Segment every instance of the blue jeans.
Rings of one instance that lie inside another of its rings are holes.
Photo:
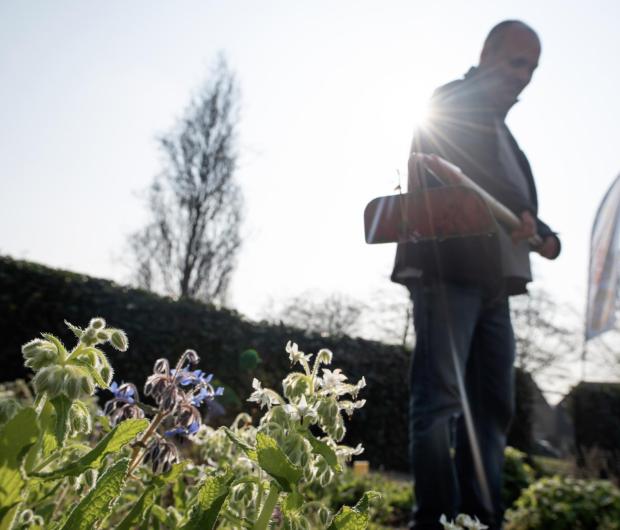
[[[440,529],[439,519],[442,514],[451,519],[461,512],[476,516],[492,529],[500,529],[504,510],[501,498],[502,472],[506,434],[514,409],[514,339],[507,296],[489,301],[481,287],[446,284],[411,287],[416,343],[411,367],[410,422],[410,455],[415,484],[414,529]],[[469,432],[467,416],[471,418]]]

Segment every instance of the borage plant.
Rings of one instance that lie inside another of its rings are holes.
[[[266,411],[256,428],[252,426],[249,416],[242,414],[232,426],[215,431],[202,423],[199,407],[212,401],[221,391],[211,385],[212,376],[194,368],[199,358],[192,349],[185,352],[173,370],[165,359],[158,360],[143,390],[154,402],[154,407],[141,402],[137,388],[131,383],[111,383],[112,369],[101,347],[108,343],[120,350],[127,350],[127,338],[121,330],[107,328],[104,319],[93,319],[85,330],[69,324],[79,343],[69,352],[57,338],[46,334],[22,347],[27,366],[33,368],[34,403],[31,407],[13,401],[1,407],[6,424],[0,427],[0,530],[21,528],[65,530],[103,528],[173,528],[186,530],[208,528],[344,528],[367,528],[369,505],[377,495],[369,491],[354,508],[344,507],[335,516],[310,493],[327,484],[341,471],[345,462],[362,449],[339,445],[345,433],[343,413],[350,414],[365,403],[356,396],[366,383],[349,384],[341,372],[320,367],[331,362],[331,352],[320,350],[311,369],[310,359],[293,344],[286,345],[292,363],[302,366],[303,372],[292,372],[283,381],[283,396],[255,381],[250,399]],[[182,463],[175,441],[180,438],[202,444],[206,464]],[[113,396],[104,406],[105,416],[97,415],[92,396],[97,388],[109,388]]]

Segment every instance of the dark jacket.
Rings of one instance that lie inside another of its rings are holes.
[[[430,115],[427,123],[416,132],[412,144],[411,152],[434,153],[457,165],[468,176],[518,216],[525,211],[531,212],[537,219],[537,231],[542,238],[554,234],[546,224],[537,218],[538,205],[535,183],[528,160],[508,130],[504,129],[513,152],[527,182],[529,194],[523,193],[507,175],[499,157],[497,125],[497,118],[503,126],[505,115],[500,115],[490,105],[472,69],[463,79],[452,82],[437,89],[432,97]],[[507,277],[503,274],[497,238],[484,236],[447,240],[442,242],[402,243],[398,245],[392,280],[407,285],[412,283],[411,276],[407,274],[413,269],[421,271],[421,276],[417,281],[445,281],[481,285],[493,290],[503,289],[508,295],[526,292],[525,286],[529,278]],[[438,185],[432,176],[427,175],[424,183],[429,186]]]

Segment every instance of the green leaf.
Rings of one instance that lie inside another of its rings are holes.
[[[74,509],[63,526],[61,530],[92,530],[98,528],[101,523],[110,513],[110,509],[120,495],[124,486],[128,469],[129,461],[128,457],[120,460],[107,469],[99,479],[94,487],[81,501]]]
[[[93,378],[98,386],[103,389],[107,389],[108,387],[107,383],[104,381],[99,372],[96,368],[87,362],[82,360],[75,359],[71,361],[71,364],[79,366],[86,370],[89,375]]]
[[[120,423],[99,442],[90,452],[83,456],[78,460],[52,472],[34,474],[35,476],[47,479],[54,479],[69,476],[77,476],[81,474],[89,468],[99,469],[102,465],[104,458],[109,454],[115,453],[119,451],[136,437],[141,432],[145,430],[149,424],[149,420],[145,419],[129,419]]]
[[[257,462],[257,453],[255,448],[237,436],[232,430],[227,427],[222,427],[222,428],[231,441],[241,448],[251,460]]]
[[[283,491],[288,492],[294,491],[296,484],[302,477],[302,468],[292,463],[273,438],[263,433],[258,433],[256,437],[257,441],[256,454],[257,452],[257,460],[261,468],[275,479]]]
[[[309,441],[313,448],[313,452],[322,456],[326,461],[332,470],[336,473],[342,473],[342,468],[337,458],[335,451],[326,443],[316,438],[307,430],[304,434],[305,438]]]
[[[140,498],[134,505],[132,509],[118,526],[116,526],[116,530],[130,530],[141,524],[145,521],[146,516],[148,515],[155,502],[159,490],[154,487],[148,487],[144,492]]]
[[[29,407],[23,409],[4,425],[0,432],[0,529],[8,528],[15,514],[16,506],[22,499],[22,492],[25,482],[20,471],[21,462],[31,447],[38,439],[39,430],[36,420],[36,414],[33,408]]]
[[[65,359],[67,356],[67,351],[62,343],[57,337],[52,334],[48,333],[40,333],[44,338],[51,342],[56,346],[61,359]]]
[[[214,528],[222,506],[228,494],[233,478],[232,471],[228,470],[219,475],[212,475],[207,477],[201,486],[194,501],[194,505],[189,514],[187,522],[182,526],[180,530],[206,530]]]
[[[327,530],[366,530],[369,520],[369,508],[372,501],[381,497],[379,493],[372,491],[365,493],[358,503],[352,508],[348,506],[343,506],[335,516]]]
[[[54,434],[56,438],[58,445],[62,445],[66,438],[69,428],[69,411],[71,407],[71,399],[62,394],[50,400],[56,412],[56,417],[54,429]]]
[[[80,339],[83,333],[83,330],[79,327],[72,324],[66,320],[64,320],[65,325],[71,330],[76,337],[76,338]]]
[[[55,424],[55,412],[53,407],[47,400],[43,405],[42,409],[38,417],[38,422],[40,429],[40,435],[37,441],[30,449],[24,463],[24,468],[27,474],[56,450],[58,446],[56,438],[54,434]]]

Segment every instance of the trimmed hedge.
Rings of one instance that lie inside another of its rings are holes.
[[[606,383],[580,382],[571,392],[568,397],[569,406],[572,415],[577,453],[577,462],[581,467],[588,468],[591,473],[598,473],[601,478],[620,477],[620,383]]]
[[[194,348],[201,357],[200,368],[213,374],[228,387],[227,416],[234,414],[249,395],[253,376],[280,391],[279,382],[290,367],[284,348],[287,340],[294,340],[304,352],[316,352],[323,346],[334,352],[334,367],[340,367],[354,382],[364,375],[368,384],[359,396],[368,400],[367,406],[356,412],[349,424],[347,439],[354,445],[362,440],[366,450],[364,455],[374,467],[381,465],[388,469],[407,469],[407,431],[406,422],[408,401],[407,380],[409,356],[402,348],[348,337],[326,337],[281,325],[250,322],[234,311],[214,307],[188,300],[176,301],[140,290],[123,287],[108,281],[46,267],[0,256],[0,351],[3,361],[0,381],[28,377],[20,351],[21,344],[38,336],[41,331],[51,332],[71,345],[73,337],[63,323],[64,319],[80,326],[86,325],[90,317],[103,316],[111,326],[123,327],[131,344],[126,354],[108,351],[118,380],[131,381],[141,388],[156,359],[163,356],[173,361],[187,348]],[[240,354],[250,348],[255,349],[263,360],[252,373],[240,367]],[[238,396],[237,405],[230,399],[231,389]]]
[[[0,382],[29,377],[20,353],[20,346],[43,331],[51,332],[71,345],[73,337],[63,323],[64,319],[83,327],[92,316],[103,316],[111,326],[122,327],[128,334],[130,345],[128,353],[109,352],[118,380],[133,381],[140,389],[158,357],[168,357],[172,363],[186,348],[194,348],[201,357],[200,369],[213,373],[227,388],[224,398],[228,418],[242,408],[247,410],[251,404],[244,402],[250,393],[253,376],[279,391],[280,381],[290,366],[284,347],[288,340],[296,341],[304,352],[314,352],[325,346],[334,352],[334,367],[340,367],[354,382],[364,375],[368,384],[359,396],[368,400],[367,405],[355,414],[349,424],[347,441],[355,446],[361,440],[366,449],[363,458],[370,460],[372,467],[408,471],[407,426],[409,353],[400,347],[345,336],[327,337],[282,325],[251,322],[235,311],[220,309],[191,300],[176,301],[141,290],[120,286],[112,282],[0,256],[0,332],[2,339],[0,350],[3,361]],[[510,444],[522,450],[528,450],[531,428],[531,409],[528,405],[529,388],[521,388],[522,377],[517,377],[517,392],[517,413],[509,440]],[[263,362],[249,372],[241,354],[249,349],[257,350]]]

